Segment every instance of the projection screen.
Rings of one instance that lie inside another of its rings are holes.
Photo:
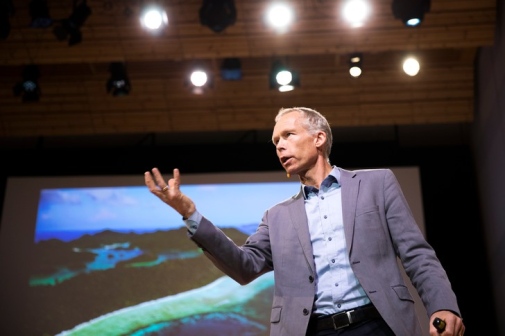
[[[149,192],[144,184],[143,172],[134,176],[11,177],[7,179],[0,231],[0,281],[2,334],[37,335],[132,335],[207,335],[268,335],[274,274],[266,274],[246,286],[241,286],[215,268],[196,245],[188,239],[185,226],[179,215]],[[250,233],[254,232],[265,210],[297,193],[300,187],[297,178],[288,179],[283,171],[267,172],[195,174],[186,175],[182,172],[182,191],[194,200],[200,212],[215,223],[238,244],[242,244]],[[424,223],[419,172],[417,167],[392,167],[401,185],[419,225],[424,233]],[[415,291],[411,289],[418,302],[419,319],[427,326],[426,314]]]

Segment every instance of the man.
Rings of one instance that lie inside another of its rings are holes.
[[[257,229],[241,247],[237,246],[197,210],[192,200],[180,192],[180,172],[174,169],[172,178],[166,182],[157,168],[145,173],[145,183],[151,192],[181,214],[188,228],[190,237],[217,267],[240,284],[247,284],[265,272],[274,271],[275,287],[270,322],[271,336],[384,335],[413,336],[422,335],[422,329],[416,315],[413,299],[405,283],[396,259],[401,260],[405,270],[419,294],[430,317],[429,335],[463,335],[465,329],[455,295],[445,272],[430,245],[426,242],[415,221],[395,176],[389,169],[382,169],[349,171],[331,165],[329,159],[332,142],[331,129],[325,117],[315,110],[303,107],[280,109],[276,117],[272,140],[281,164],[289,176],[297,174],[302,185],[298,194],[266,211]],[[440,320],[445,326],[438,330],[432,323]]]

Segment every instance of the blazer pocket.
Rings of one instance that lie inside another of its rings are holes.
[[[405,300],[414,302],[414,300],[411,294],[406,286],[399,285],[397,286],[393,286],[392,288],[395,292],[400,300]]]
[[[280,320],[281,315],[282,307],[272,307],[271,315],[270,320],[271,323],[278,323]]]
[[[362,208],[358,208],[356,211],[356,217],[360,216],[367,213],[378,212],[379,210],[379,208],[376,204],[375,206],[371,206]]]

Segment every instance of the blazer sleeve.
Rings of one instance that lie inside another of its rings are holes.
[[[429,316],[439,310],[449,310],[459,315],[460,313],[455,294],[452,289],[451,284],[445,271],[432,246],[427,242],[419,228],[412,214],[406,199],[394,174],[391,170],[385,170],[384,179],[384,195],[386,218],[391,236],[399,257],[406,271],[423,302]]]
[[[245,285],[267,272],[273,269],[268,226],[263,220],[255,233],[248,237],[244,245],[238,246],[217,227],[204,217],[203,217],[196,232],[189,237],[199,246],[214,265],[227,275],[239,283]]]

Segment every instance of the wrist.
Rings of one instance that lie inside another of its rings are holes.
[[[187,220],[192,215],[195,213],[196,209],[194,206],[191,206],[188,210],[181,212],[181,214],[183,218],[183,220]]]

